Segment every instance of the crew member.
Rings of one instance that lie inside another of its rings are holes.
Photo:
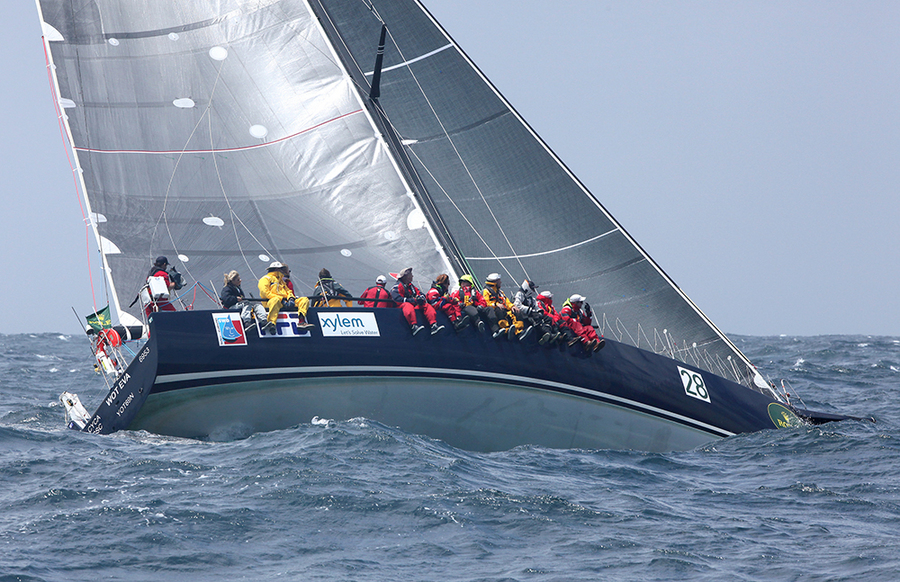
[[[318,275],[318,280],[315,286],[313,294],[316,298],[314,301],[314,307],[350,307],[352,306],[352,295],[339,283],[333,279],[328,269],[322,268]]]
[[[550,344],[567,342],[569,338],[560,326],[560,316],[553,305],[553,294],[549,291],[543,291],[537,297],[537,304],[544,316],[550,319],[555,335],[551,337]],[[574,331],[571,336],[575,336]]]
[[[539,344],[545,346],[556,334],[552,319],[546,316],[538,305],[536,290],[539,286],[529,279],[525,279],[516,293],[514,301],[517,317],[532,329],[537,329],[540,335]],[[522,339],[527,336],[527,332],[522,335]]]
[[[501,276],[496,273],[491,273],[486,280],[483,295],[488,308],[494,311],[497,321],[497,329],[492,329],[494,338],[498,338],[505,333],[510,341],[518,334],[523,332],[524,324],[516,319],[514,306],[501,290]]]
[[[573,332],[577,336],[569,340],[569,348],[580,342],[586,351],[597,351],[602,348],[605,342],[601,342],[591,324],[591,318],[587,317],[582,309],[585,298],[578,294],[573,294],[565,303],[562,309],[560,310],[561,324]]]
[[[500,329],[497,325],[497,319],[494,310],[488,308],[483,296],[475,287],[475,282],[471,275],[467,274],[460,277],[459,282],[459,288],[450,295],[457,300],[459,306],[462,312],[466,313],[471,319],[475,321],[479,332],[484,333],[486,328],[485,323],[482,318],[486,319],[490,324],[492,328]]]
[[[413,279],[412,268],[408,267],[399,273],[398,282],[391,290],[391,296],[395,303],[399,305],[409,325],[413,335],[417,334],[425,327],[417,324],[416,317],[416,312],[421,311],[430,325],[432,336],[445,328],[437,324],[435,309],[428,303],[424,294],[412,283]]]
[[[164,280],[169,296],[177,285],[171,279],[166,269],[169,265],[167,257],[163,256],[158,256],[151,268],[147,277],[148,286],[151,277],[160,277]],[[176,311],[175,307],[167,298],[156,300],[153,297],[153,293],[148,290],[150,300],[145,306],[145,314],[149,318],[152,313],[158,311]]]
[[[241,313],[241,319],[247,327],[255,323],[259,326],[260,332],[264,334],[269,331],[272,324],[268,323],[265,309],[260,303],[247,301],[241,286],[241,277],[237,271],[233,270],[224,275],[224,286],[220,293],[220,300],[224,309],[239,309]]]
[[[436,309],[443,311],[447,316],[453,325],[454,329],[458,331],[468,326],[470,319],[468,315],[461,315],[461,312],[458,300],[452,297],[448,294],[449,282],[449,276],[446,274],[440,274],[433,283],[431,289],[427,292],[426,297],[427,301]]]
[[[268,311],[267,322],[273,325],[267,327],[270,333],[274,335],[276,331],[275,323],[279,312],[283,309],[297,309],[299,318],[298,327],[303,328],[313,327],[313,325],[306,322],[306,315],[309,305],[309,300],[305,297],[296,297],[287,286],[284,281],[285,267],[282,263],[276,261],[271,263],[267,270],[267,274],[259,280],[258,287],[261,298],[265,300]]]
[[[366,289],[361,295],[358,304],[367,307],[397,307],[392,299],[389,291],[385,289],[386,279],[385,275],[379,275],[376,280],[375,285]]]

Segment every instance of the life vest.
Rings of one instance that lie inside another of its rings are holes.
[[[480,294],[474,286],[469,286],[467,291],[463,290],[466,288],[461,287],[452,293],[451,296],[458,300],[459,304],[465,307],[470,306],[484,306],[484,299],[481,293]]]
[[[348,291],[341,285],[332,278],[320,278],[314,288],[314,295],[320,296],[315,301],[314,306],[319,307],[323,306],[340,307],[342,300],[347,307],[351,304],[345,299],[351,297]]]
[[[390,292],[386,290],[383,285],[376,285],[366,289],[362,294],[358,304],[368,307],[396,307],[396,305],[391,298]],[[380,301],[371,301],[373,300],[382,300]]]
[[[411,283],[407,286],[398,281],[398,283],[392,288],[391,295],[395,302],[400,303],[408,302],[415,303],[417,298],[424,295],[421,290]]]
[[[501,289],[498,288],[494,283],[488,282],[485,286],[483,293],[483,295],[488,306],[495,307],[499,307],[505,309],[511,309],[512,305]]]
[[[537,298],[537,305],[540,310],[546,315],[552,318],[554,322],[559,321],[560,315],[555,309],[552,303],[552,298],[548,298],[545,296],[539,295]]]

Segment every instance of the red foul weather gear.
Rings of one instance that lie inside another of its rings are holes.
[[[436,324],[436,313],[434,307],[427,303],[425,296],[416,286],[411,283],[406,285],[399,281],[391,290],[391,298],[398,304],[402,311],[404,316],[411,327],[417,325],[416,318],[416,310],[422,311],[427,321],[431,325]]]
[[[451,322],[456,322],[460,317],[461,313],[457,300],[449,296],[437,287],[433,287],[426,293],[426,299],[435,309],[439,309],[445,313]]]
[[[365,290],[361,295],[358,304],[367,307],[398,307],[391,298],[390,292],[382,285],[375,285]]]
[[[585,316],[581,309],[575,308],[567,301],[560,313],[560,325],[568,327],[585,342],[599,339],[596,332],[590,324],[590,319]],[[587,318],[588,326],[582,322]]]

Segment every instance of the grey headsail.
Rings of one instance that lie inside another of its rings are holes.
[[[490,272],[502,273],[507,289],[527,276],[560,298],[576,292],[587,296],[605,332],[627,342],[684,360],[748,385],[762,384],[751,364],[635,242],[520,117],[417,0],[160,0],[148,11],[140,3],[117,0],[37,0],[43,19],[62,38],[49,43],[61,98],[71,100],[67,123],[121,312],[144,281],[152,256],[165,253],[192,280],[207,282],[234,268],[259,277],[269,259],[289,263],[302,291],[312,285],[318,268],[326,267],[350,289],[363,289],[379,274],[413,265],[422,282],[437,273],[469,271],[481,281]],[[387,36],[375,100],[368,99],[383,25]]]
[[[389,37],[381,70],[379,103],[401,140],[429,197],[462,254],[468,269],[480,279],[496,271],[514,285],[528,277],[563,296],[576,292],[586,295],[607,332],[626,342],[665,353],[750,385],[765,385],[747,359],[678,288],[549,149],[417,0],[375,0],[369,1],[311,0],[311,4],[352,57],[347,69],[357,78],[371,78],[372,47],[377,46],[382,23],[386,24]]]

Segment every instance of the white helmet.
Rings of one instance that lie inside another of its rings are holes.
[[[387,280],[385,276],[383,275],[379,275],[376,279],[376,284],[385,284]]]
[[[501,280],[501,276],[497,273],[490,273],[486,279],[487,282],[497,282]]]
[[[570,296],[569,301],[571,303],[581,303],[584,301],[584,297],[578,294],[574,294]]]
[[[283,268],[284,268],[284,266],[281,262],[275,261],[269,265],[268,270],[268,271],[279,270]]]
[[[552,299],[553,295],[552,292],[548,291],[544,291],[540,293],[540,295]]]

